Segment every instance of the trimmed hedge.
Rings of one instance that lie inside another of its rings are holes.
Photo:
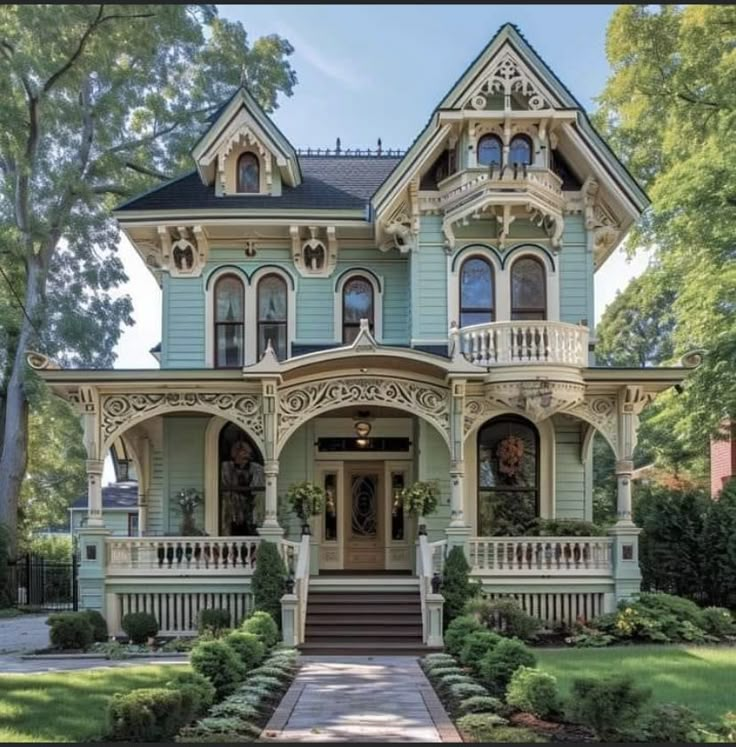
[[[191,718],[191,703],[181,690],[160,688],[143,688],[128,693],[113,695],[108,706],[108,738],[117,741],[140,742],[163,741],[171,739]]]
[[[223,640],[236,654],[245,667],[248,672],[260,664],[265,654],[265,647],[257,635],[243,631],[233,631],[226,636]]]
[[[157,620],[151,613],[145,612],[136,612],[124,615],[121,622],[121,626],[123,630],[134,644],[146,644],[149,638],[155,637],[160,629]]]
[[[536,659],[529,649],[520,641],[516,639],[508,639],[504,638],[490,651],[481,660],[479,664],[479,677],[483,685],[488,688],[492,695],[503,697],[514,673],[520,666],[532,667],[536,666]]]
[[[243,680],[247,672],[246,668],[232,648],[223,641],[217,640],[200,643],[192,650],[190,658],[192,668],[211,682],[216,691],[218,699],[222,699],[231,693]]]
[[[444,635],[444,642],[446,651],[453,656],[459,656],[466,639],[471,633],[487,631],[475,617],[471,615],[463,615],[454,619],[448,626]]]
[[[549,719],[559,715],[562,711],[562,701],[558,691],[556,678],[550,674],[521,665],[514,673],[506,691],[506,702],[521,711],[527,712],[544,719]]]
[[[62,650],[84,650],[90,647],[94,640],[94,630],[86,614],[78,612],[63,612],[50,615],[46,622],[50,627],[50,640],[53,647]]]
[[[222,608],[210,608],[201,610],[198,617],[198,633],[201,635],[208,632],[217,637],[222,634],[222,632],[230,627],[231,616],[229,610]]]
[[[88,609],[78,613],[86,618],[92,628],[93,632],[93,637],[95,642],[107,642],[108,638],[108,628],[104,617],[99,611]]]
[[[252,588],[256,610],[261,610],[269,614],[277,627],[277,632],[280,628],[281,612],[281,597],[285,594],[286,586],[287,570],[277,544],[267,541],[262,541],[258,547],[256,557],[256,566],[252,579]],[[276,641],[266,646],[275,645]]]
[[[273,617],[269,612],[262,610],[256,610],[241,624],[241,630],[245,632],[255,634],[260,640],[266,649],[270,649],[278,643],[280,639],[279,628]]]

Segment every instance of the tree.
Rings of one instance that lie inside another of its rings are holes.
[[[114,298],[110,291],[126,279],[115,250],[117,234],[108,212],[121,199],[183,169],[188,151],[208,119],[242,80],[267,112],[276,108],[278,94],[290,95],[297,79],[287,59],[293,50],[288,42],[273,34],[250,43],[241,24],[220,20],[213,5],[143,5],[8,5],[0,7],[0,235],[1,276],[0,435],[0,521],[9,527],[13,553],[18,501],[26,468],[28,441],[28,395],[33,383],[25,363],[26,350],[34,349],[73,365],[110,367],[122,324],[131,324],[129,298]]]
[[[633,173],[646,187],[654,204],[632,236],[631,251],[645,245],[654,248],[657,266],[675,295],[669,310],[662,305],[661,313],[673,316],[672,352],[676,357],[699,347],[709,351],[702,366],[691,375],[683,396],[669,401],[667,420],[689,449],[699,451],[724,417],[736,416],[736,313],[736,144],[732,135],[736,116],[736,58],[733,54],[736,5],[652,6],[620,6],[613,15],[607,34],[607,55],[613,70],[599,103],[596,122]]]

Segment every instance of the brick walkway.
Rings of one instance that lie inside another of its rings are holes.
[[[460,738],[428,681],[413,657],[302,657],[302,668],[260,737],[267,741],[294,741],[317,742],[347,741],[404,742],[461,742]]]

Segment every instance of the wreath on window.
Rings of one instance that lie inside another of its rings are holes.
[[[497,454],[499,461],[499,472],[511,478],[515,477],[521,470],[525,449],[525,445],[523,440],[517,436],[509,435],[500,442],[497,450]]]

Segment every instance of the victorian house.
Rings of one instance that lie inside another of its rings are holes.
[[[632,455],[640,410],[658,393],[684,380],[685,368],[620,369],[595,365],[594,278],[648,205],[647,196],[593,128],[584,109],[515,28],[505,24],[451,87],[407,151],[297,150],[243,88],[221,105],[192,151],[192,171],[119,206],[114,217],[162,289],[163,332],[157,370],[62,370],[34,357],[32,363],[56,393],[76,405],[85,423],[89,481],[88,516],[80,535],[82,605],[103,610],[113,631],[127,610],[152,609],[166,633],[191,631],[202,606],[228,607],[235,623],[252,605],[250,586],[260,542],[278,542],[292,577],[282,602],[284,637],[311,650],[404,650],[442,644],[441,574],[448,549],[459,544],[488,594],[514,596],[531,613],[554,623],[597,615],[639,589],[636,527],[631,512]],[[137,537],[113,536],[102,517],[101,480],[103,461],[112,448],[129,456],[137,482]],[[618,522],[605,533],[584,537],[573,522],[592,521],[591,446],[598,432],[617,456]],[[303,480],[319,484],[328,496],[306,535],[283,499],[290,486]],[[403,510],[399,494],[417,481],[437,483],[440,503],[431,515],[416,518]],[[564,520],[565,531],[536,532],[541,519]]]

